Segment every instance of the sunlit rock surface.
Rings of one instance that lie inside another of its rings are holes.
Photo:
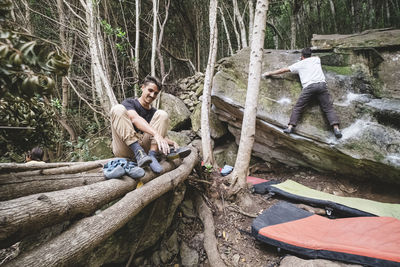
[[[300,122],[296,128],[296,133],[289,136],[282,133],[282,129],[287,125],[291,111],[301,91],[301,87],[297,74],[288,73],[269,78],[261,81],[257,115],[257,127],[253,154],[269,161],[276,161],[292,166],[306,166],[320,171],[333,172],[340,174],[400,183],[400,92],[399,87],[400,63],[400,30],[386,31],[379,30],[348,37],[342,35],[328,36],[324,42],[323,36],[313,36],[317,39],[313,43],[316,54],[321,57],[328,87],[334,100],[334,107],[341,121],[343,139],[336,140],[317,102],[306,109]],[[212,101],[219,119],[228,123],[228,129],[236,138],[236,142],[239,143],[241,123],[246,95],[249,58],[249,50],[245,49],[232,57],[221,59],[213,83]],[[265,50],[262,71],[272,70],[291,65],[300,59],[300,51]],[[352,45],[345,43],[349,37]]]

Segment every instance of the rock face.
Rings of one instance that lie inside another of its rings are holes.
[[[170,122],[170,126],[169,130],[181,130],[184,125],[189,123],[191,113],[190,112],[184,103],[178,98],[170,94],[166,93],[162,93],[161,95],[160,104],[160,109],[164,110],[169,114]]]
[[[375,178],[388,182],[400,183],[400,87],[398,83],[400,76],[400,30],[376,31],[348,36],[337,35],[333,36],[314,36],[314,54],[321,58],[329,90],[334,100],[334,107],[341,121],[343,139],[336,140],[322,112],[316,103],[305,110],[303,116],[296,129],[296,133],[289,136],[282,133],[282,128],[287,125],[292,109],[301,91],[301,87],[297,74],[289,73],[269,78],[261,81],[257,115],[257,126],[253,154],[271,162],[277,161],[292,166],[306,166],[320,171],[335,172],[339,174],[356,176],[368,179]],[[236,138],[236,143],[239,142],[241,125],[246,93],[250,50],[245,49],[232,57],[221,59],[213,84],[212,101],[219,119],[228,123],[228,129]],[[288,66],[299,60],[299,51],[264,50],[263,71],[272,70]],[[350,37],[351,44],[347,43]]]

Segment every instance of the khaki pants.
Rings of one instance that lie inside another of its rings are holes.
[[[126,108],[123,105],[119,104],[112,107],[111,112],[110,111],[111,117],[112,141],[112,148],[113,152],[116,157],[134,158],[134,154],[129,145],[139,140],[140,145],[144,148],[147,153],[150,148],[151,144],[157,144],[153,138],[150,134],[145,133],[141,134],[135,131],[134,127],[128,116]],[[168,115],[165,111],[161,110],[157,110],[154,115],[150,123],[151,127],[162,136],[165,137],[169,126],[169,120]]]

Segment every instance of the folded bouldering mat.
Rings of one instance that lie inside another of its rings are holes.
[[[291,180],[287,180],[282,183],[277,183],[273,181],[267,181],[263,183],[259,183],[254,185],[253,191],[260,194],[269,193],[274,193],[294,201],[300,202],[331,209],[335,213],[341,213],[352,216],[386,216],[400,219],[400,204],[383,203],[375,201],[359,198],[338,196],[312,189]]]
[[[247,183],[251,183],[253,185],[269,182],[269,180],[264,179],[251,176],[247,176],[246,181]]]
[[[252,227],[252,235],[257,239],[263,242],[294,253],[300,255],[312,258],[320,258],[343,261],[371,266],[400,266],[400,220],[390,217],[359,217],[336,219],[329,219],[298,208],[291,203],[280,201],[269,209],[260,214],[253,222]]]

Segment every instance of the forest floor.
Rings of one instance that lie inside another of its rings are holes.
[[[267,209],[279,201],[278,197],[267,197],[267,195],[252,194],[249,190],[246,210],[237,207],[234,202],[222,201],[208,192],[208,203],[213,212],[219,251],[222,259],[226,262],[228,266],[293,266],[294,262],[282,264],[281,261],[286,256],[284,252],[278,252],[276,248],[260,242],[250,235],[251,231],[251,224],[254,219],[252,216],[260,214],[263,210]],[[288,179],[293,180],[306,186],[317,190],[336,195],[343,196],[356,197],[390,203],[400,203],[399,186],[387,185],[369,181],[362,181],[336,175],[322,174],[311,170],[303,169],[292,169],[283,167],[268,168],[257,166],[261,168],[252,168],[261,171],[250,173],[250,176],[283,182]],[[202,230],[201,220],[197,219],[196,225],[192,225],[185,230],[179,232],[180,238],[186,242],[194,249],[197,249],[200,255],[200,259],[207,259],[203,248],[197,245],[196,237]],[[303,266],[351,266],[337,262],[330,262],[324,261],[322,265],[309,262],[302,262]],[[213,173],[211,179],[222,179],[219,173]],[[203,261],[201,265],[208,266],[207,261]]]

